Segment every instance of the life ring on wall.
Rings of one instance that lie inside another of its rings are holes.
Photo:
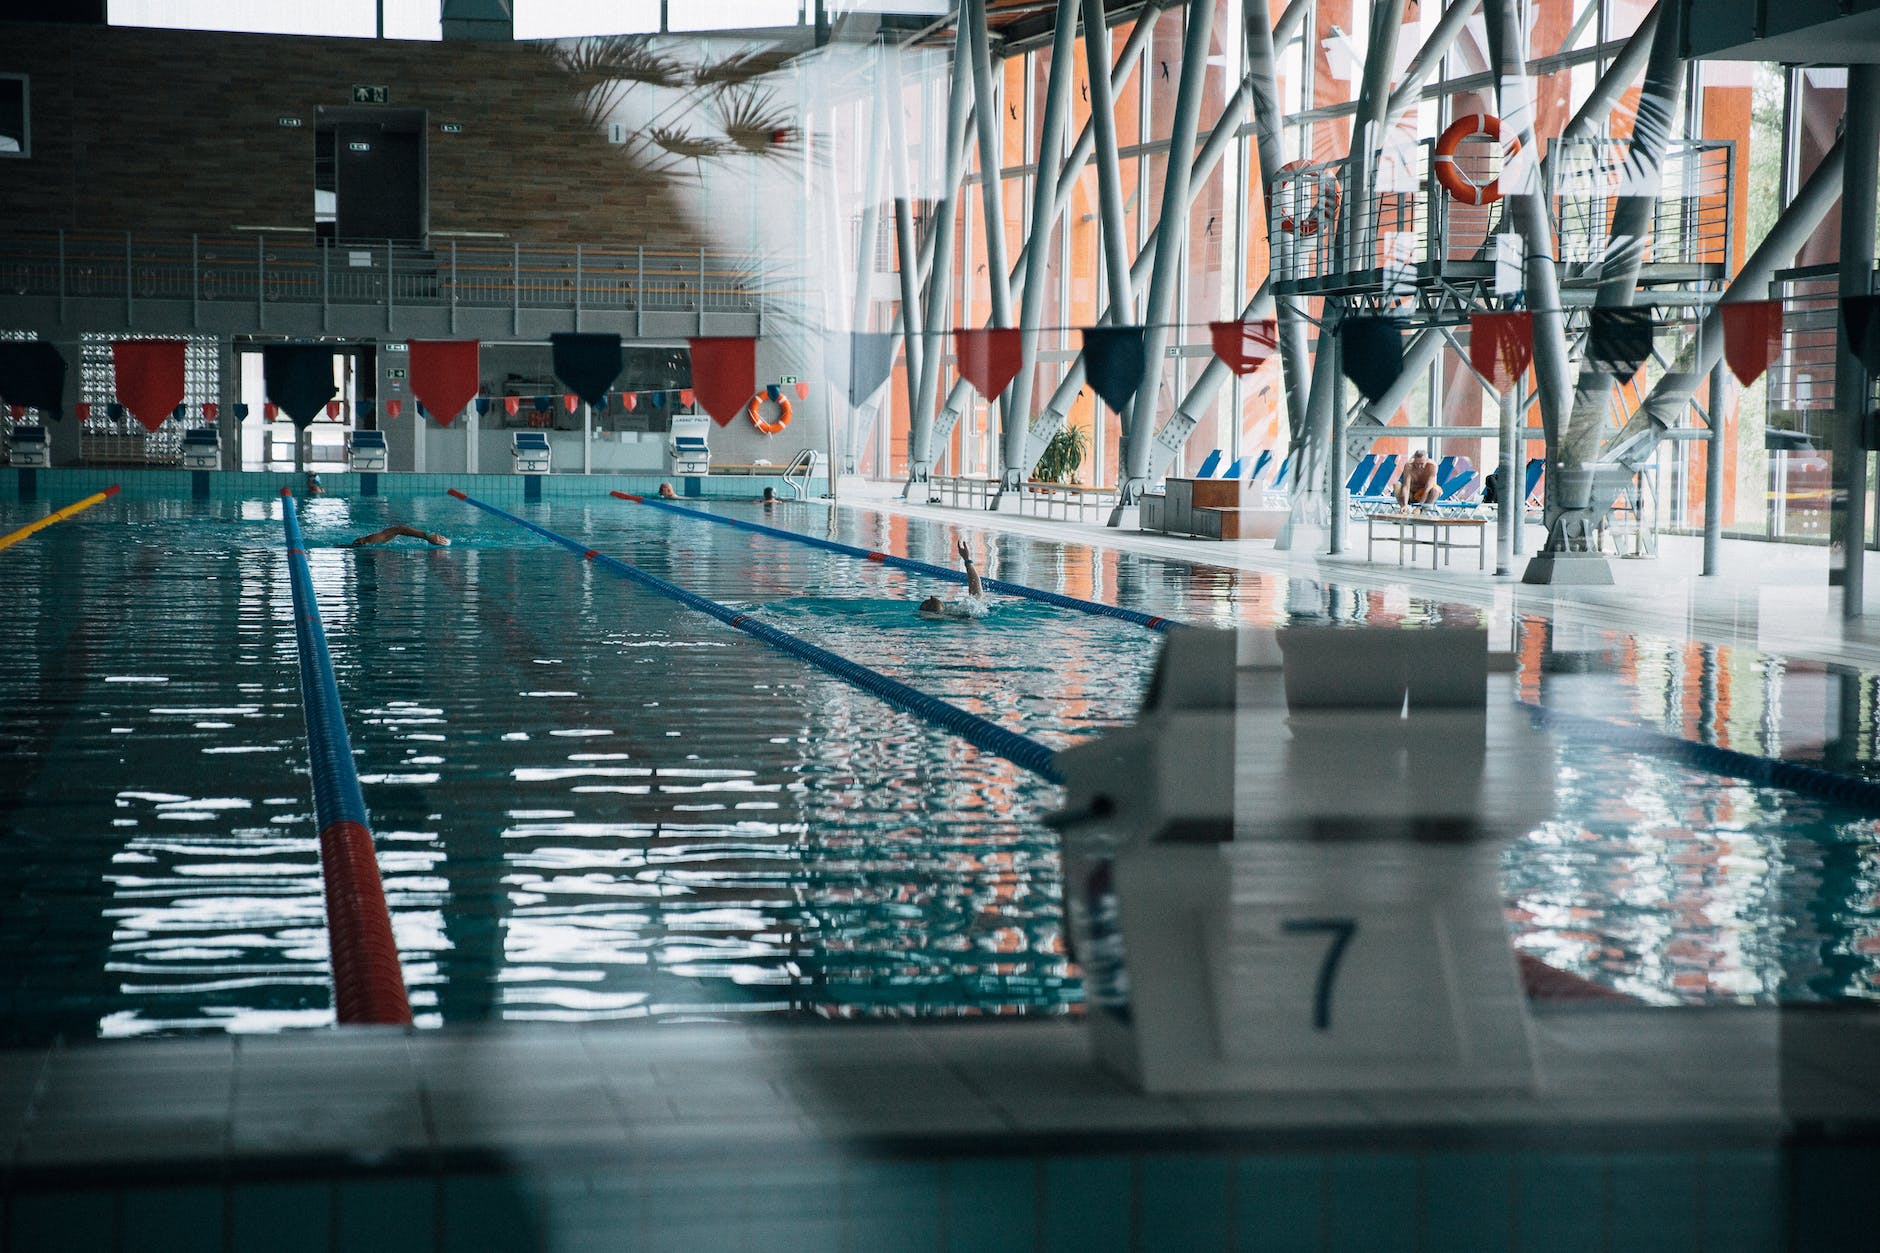
[[[1478,136],[1497,141],[1502,138],[1501,119],[1485,113],[1476,113],[1456,119],[1441,133],[1434,148],[1433,163],[1434,177],[1451,197],[1460,203],[1478,206],[1493,203],[1503,197],[1498,178],[1484,184],[1476,184],[1465,176],[1455,161],[1455,155],[1463,141]],[[1516,138],[1503,156],[1509,158],[1520,151],[1521,145]]]
[[[767,435],[779,434],[790,422],[792,415],[792,407],[790,401],[780,396],[775,401],[780,410],[778,419],[774,422],[766,422],[761,416],[761,405],[768,398],[766,393],[761,391],[753,395],[747,407],[747,415],[758,430]]]
[[[1328,227],[1334,225],[1340,202],[1341,192],[1335,176],[1330,175],[1329,171],[1322,171],[1317,178],[1317,192],[1302,221],[1288,215],[1279,217],[1278,226],[1282,233],[1309,236],[1319,233],[1322,223]],[[1306,160],[1295,160],[1280,167],[1276,174],[1285,174],[1311,168]]]

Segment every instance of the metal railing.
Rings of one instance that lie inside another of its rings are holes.
[[[1731,190],[1734,172],[1734,144],[1726,141],[1677,141],[1667,147],[1656,188],[1645,188],[1628,164],[1629,140],[1594,138],[1557,142],[1551,152],[1559,258],[1571,277],[1578,268],[1594,273],[1612,245],[1611,219],[1618,198],[1654,190],[1657,203],[1643,261],[1652,266],[1730,266],[1733,217]]]
[[[0,236],[0,296],[123,300],[128,311],[141,299],[209,303],[526,308],[563,308],[630,311],[750,312],[777,293],[759,257],[714,251],[449,240],[428,247],[388,240],[321,240],[310,234],[276,233],[174,236],[63,231]]]

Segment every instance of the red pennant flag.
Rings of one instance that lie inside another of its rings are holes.
[[[692,388],[681,389],[679,396],[682,404],[689,407],[696,403],[696,393]]]
[[[328,402],[325,407],[325,411],[326,415],[329,420],[338,420],[341,414],[343,407],[343,402],[336,400]]]
[[[186,345],[181,339],[132,339],[115,341],[112,346],[117,397],[148,431],[155,432],[183,401],[185,390],[184,378]]]
[[[443,426],[447,426],[474,400],[478,389],[480,341],[440,341],[410,340],[408,344],[409,381],[412,393]]]
[[[580,397],[576,394],[571,392],[563,394],[562,399],[566,411],[571,414],[575,412],[579,406],[580,402]]]
[[[1533,318],[1530,312],[1473,313],[1470,322],[1470,362],[1475,371],[1487,380],[1493,390],[1503,394],[1526,374],[1532,358],[1533,344]]]
[[[91,404],[87,402],[78,402],[74,404],[74,414],[81,423],[88,420],[91,416],[92,410]],[[24,413],[22,408],[15,405],[13,415],[16,419]]]
[[[26,406],[14,404],[8,406],[8,411],[9,417],[16,421],[20,420],[25,416]]]
[[[516,415],[519,411],[521,398],[517,396],[506,396],[503,400],[504,409],[506,413],[512,416]]]
[[[622,403],[625,410],[631,412],[637,410],[638,400],[637,393],[631,392],[622,393]]]
[[[721,428],[731,422],[755,392],[755,339],[750,337],[694,337],[689,339],[694,394],[697,400]]]
[[[1721,303],[1725,361],[1740,382],[1747,387],[1764,373],[1780,352],[1783,326],[1783,304],[1778,300]]]
[[[959,372],[988,400],[996,399],[1018,373],[1022,360],[1022,340],[1020,331],[1012,328],[988,328],[976,330],[956,327],[954,334]]]
[[[279,406],[272,402],[265,402],[263,407],[264,411],[264,420],[268,422],[273,422],[278,417],[279,411]]]
[[[1209,322],[1209,328],[1215,355],[1237,375],[1247,375],[1257,370],[1277,352],[1277,323],[1275,319],[1250,321]]]
[[[795,391],[799,401],[807,400],[809,396],[810,386],[807,382],[798,381],[795,385]]]
[[[392,399],[385,402],[384,408],[388,417],[393,418],[397,418],[402,413],[402,401],[398,399]]]
[[[212,421],[216,419],[219,413],[219,407],[217,403],[213,402],[205,402],[200,408],[205,419]]]

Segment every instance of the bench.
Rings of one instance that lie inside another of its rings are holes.
[[[946,494],[945,503],[956,507],[960,505],[962,495],[968,507],[988,508],[999,490],[1000,484],[997,479],[966,476],[930,476],[928,483],[929,494],[927,503],[942,503],[941,492]]]
[[[1479,516],[1465,517],[1403,512],[1391,512],[1367,515],[1367,560],[1373,559],[1375,545],[1381,538],[1385,543],[1395,542],[1399,549],[1399,566],[1405,564],[1406,552],[1420,546],[1428,546],[1431,551],[1432,569],[1449,563],[1449,553],[1455,549],[1474,547],[1478,554],[1478,569],[1485,569],[1487,519]],[[1379,536],[1379,526],[1393,527],[1396,533]],[[1459,541],[1472,533],[1474,537],[1473,545]],[[1427,539],[1420,533],[1426,530]]]
[[[1040,516],[1069,518],[1072,509],[1076,509],[1079,519],[1084,519],[1092,508],[1102,514],[1113,508],[1117,502],[1117,491],[1113,488],[1053,483],[1027,482],[1020,496],[1020,512],[1036,513]]]

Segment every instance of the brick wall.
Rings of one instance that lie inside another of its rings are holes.
[[[32,157],[0,164],[0,196],[10,228],[212,233],[236,226],[311,227],[316,107],[350,105],[353,83],[389,84],[392,107],[427,109],[429,226],[433,232],[492,231],[525,241],[692,246],[698,242],[685,223],[683,187],[641,168],[584,120],[581,91],[538,47],[526,44],[438,43],[272,36],[0,22],[0,70],[31,75]],[[302,118],[298,129],[279,126],[282,115]],[[440,133],[442,123],[461,125],[461,134]]]

